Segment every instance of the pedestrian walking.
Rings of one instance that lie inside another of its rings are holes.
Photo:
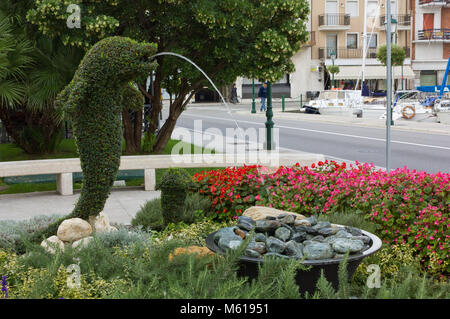
[[[235,103],[234,104],[239,102],[238,99],[236,83],[235,84],[234,82],[233,87],[231,91],[231,103]]]
[[[261,98],[261,104],[260,111],[266,111],[266,107],[267,89],[267,82],[265,82],[260,88],[258,93],[258,97]]]

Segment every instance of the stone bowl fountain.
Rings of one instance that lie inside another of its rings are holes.
[[[302,264],[311,267],[308,271],[297,271],[296,282],[302,295],[306,292],[313,294],[322,269],[327,280],[337,289],[338,285],[338,268],[348,251],[347,268],[349,280],[364,258],[377,252],[381,247],[382,241],[373,234],[357,228],[317,221],[315,217],[298,220],[295,215],[287,214],[282,214],[278,216],[268,216],[264,219],[255,221],[251,218],[244,216],[239,217],[237,226],[224,228],[210,234],[206,239],[206,246],[215,253],[224,255],[227,250],[237,249],[249,233],[254,230],[254,235],[239,263],[238,275],[252,279],[258,276],[258,265],[264,263],[264,256],[272,256],[276,257],[303,260]]]

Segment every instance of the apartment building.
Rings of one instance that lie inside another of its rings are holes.
[[[412,0],[413,18],[412,48],[413,68],[416,77],[415,86],[434,86],[442,84],[443,79],[448,59],[450,55],[450,0]],[[450,78],[447,84],[450,84]]]
[[[334,76],[336,87],[341,88],[355,88],[356,84],[361,82],[363,75],[370,89],[374,91],[386,89],[386,69],[376,58],[378,47],[386,43],[386,0],[320,0],[312,2],[311,18],[312,31],[316,33],[316,45],[312,47],[312,60],[322,64],[324,88],[330,88],[333,84],[324,67],[334,63],[340,67],[340,72]],[[397,22],[397,30],[393,37],[393,42],[405,49],[406,57],[403,67],[394,67],[393,73],[395,85],[397,89],[412,87],[414,76],[411,66],[411,33],[412,25],[410,0],[391,0],[391,10],[392,16]],[[363,69],[364,43],[368,44],[364,71]],[[367,38],[364,37],[364,27],[366,23]]]
[[[386,0],[310,0],[310,18],[307,25],[310,35],[310,41],[292,58],[296,69],[295,73],[286,75],[284,79],[273,85],[273,92],[274,98],[284,96],[289,98],[298,99],[301,95],[305,96],[310,92],[329,89],[334,85],[338,88],[352,89],[360,88],[364,71],[364,79],[372,91],[382,91],[386,89],[386,68],[377,60],[376,56],[378,47],[386,43]],[[410,89],[414,88],[416,76],[412,68],[411,50],[413,26],[412,15],[414,7],[412,2],[425,0],[391,0],[391,10],[393,18],[397,20],[397,30],[393,37],[393,41],[405,49],[406,57],[403,67],[393,67],[394,84],[396,89]],[[237,81],[238,95],[245,99],[252,97],[252,80],[242,78]],[[340,70],[334,77],[334,83],[325,67],[334,64],[339,66]],[[367,44],[365,68],[362,68],[365,42]],[[364,25],[368,36],[364,37]]]

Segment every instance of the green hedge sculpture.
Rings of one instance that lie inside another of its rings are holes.
[[[156,190],[161,190],[161,204],[163,219],[166,227],[169,223],[176,223],[180,221],[183,213],[186,198],[189,191],[193,186],[192,177],[185,171],[178,168],[170,168],[165,174],[156,186]]]
[[[64,219],[77,217],[88,220],[89,216],[98,215],[103,209],[118,171],[120,163],[122,134],[121,114],[126,100],[132,91],[129,84],[132,80],[149,74],[155,68],[156,63],[150,61],[150,57],[156,52],[156,46],[148,43],[140,43],[129,38],[121,37],[109,37],[100,41],[89,50],[81,62],[72,81],[60,94],[56,102],[66,116],[72,123],[75,138],[79,153],[84,178],[80,197],[73,211],[70,215],[59,221],[37,236],[41,237],[56,233],[57,227]]]

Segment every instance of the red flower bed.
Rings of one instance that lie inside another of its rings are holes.
[[[362,214],[378,226],[378,234],[385,242],[396,243],[409,243],[416,247],[426,266],[445,272],[449,272],[448,252],[449,244],[450,173],[429,174],[405,168],[389,172],[375,169],[373,165],[365,164],[348,165],[325,161],[311,166],[311,168],[297,165],[293,167],[281,167],[273,174],[263,174],[263,167],[249,166],[200,173],[193,176],[201,193],[211,198],[219,219],[237,218],[247,207],[256,205],[267,206],[299,213],[306,215],[345,211],[350,209]]]

